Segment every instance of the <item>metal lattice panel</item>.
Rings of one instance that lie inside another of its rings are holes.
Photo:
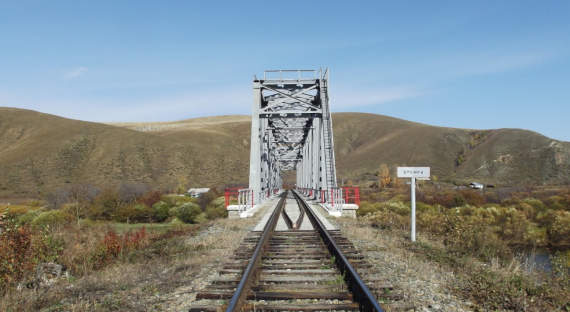
[[[297,187],[318,190],[325,190],[337,187],[331,115],[328,100],[328,71],[302,70],[271,70],[264,72],[263,79],[253,78],[254,101],[252,111],[252,120],[250,170],[250,189],[260,196],[273,189],[280,188],[282,183],[281,172],[288,170],[297,170]]]

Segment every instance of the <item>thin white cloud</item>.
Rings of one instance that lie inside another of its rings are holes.
[[[39,99],[32,95],[26,95],[4,94],[0,89],[0,106],[9,106],[36,110],[65,117],[83,120],[101,122],[138,121],[168,121],[205,116],[231,114],[250,114],[252,97],[249,86],[241,87],[231,86],[223,89],[207,89],[185,94],[181,94],[164,97],[154,97],[143,100],[131,99],[115,99],[93,100],[81,98],[62,98],[55,96],[49,96]]]
[[[112,100],[89,100],[78,98],[71,98],[61,99],[53,97],[47,97],[40,100],[26,96],[9,97],[0,93],[0,105],[12,106],[37,110],[66,117],[84,120],[103,122],[138,121],[169,121],[204,116],[235,114],[251,115],[252,96],[249,85],[229,86],[222,88],[200,90],[195,92],[162,97],[156,97],[143,100],[128,99]],[[331,110],[336,111],[345,111],[355,107],[370,106],[417,97],[423,95],[423,91],[411,86],[395,86],[389,88],[367,89],[343,89],[335,91],[330,95],[331,101]]]
[[[462,76],[475,75],[481,75],[501,73],[525,68],[540,64],[549,60],[554,56],[552,53],[536,51],[515,51],[506,53],[486,53],[484,52],[475,54],[459,56],[455,58],[450,58],[441,61],[440,66],[446,68],[452,72]]]
[[[78,78],[88,72],[88,68],[86,67],[80,66],[82,67],[77,67],[64,73],[64,78],[69,80]]]
[[[409,86],[394,86],[394,87],[371,89],[342,89],[331,94],[331,109],[335,111],[347,109],[354,107],[358,107],[382,104],[385,103],[417,97],[422,95],[424,92],[415,87]]]

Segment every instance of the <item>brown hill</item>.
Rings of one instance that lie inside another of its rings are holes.
[[[149,184],[156,187],[201,186],[247,183],[248,171],[250,122],[248,116],[223,116],[191,119],[175,122],[147,123],[126,123],[111,125],[73,120],[22,109],[0,108],[0,196],[21,196],[40,195],[66,185],[76,183],[89,183],[100,186],[111,186],[124,182]],[[488,183],[511,184],[525,183],[540,184],[568,184],[570,180],[570,143],[553,140],[533,132],[515,129],[483,130],[467,130],[430,126],[379,115],[355,113],[334,114],[333,119],[339,180],[372,178],[381,163],[391,165],[424,165],[432,167],[432,174],[444,180],[464,182],[473,179]]]

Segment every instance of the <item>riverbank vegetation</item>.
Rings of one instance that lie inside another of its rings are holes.
[[[567,299],[570,292],[570,188],[521,188],[477,190],[471,189],[439,189],[437,185],[424,183],[418,186],[416,219],[419,240],[415,245],[403,240],[404,247],[427,260],[449,268],[460,278],[461,284],[448,286],[454,293],[480,304],[486,309],[497,310],[533,310],[550,309],[568,311],[570,307]],[[359,221],[386,233],[399,233],[408,237],[410,228],[410,201],[409,186],[401,185],[377,189],[363,190],[361,207],[358,211]],[[539,250],[549,258],[540,264],[531,256]]]

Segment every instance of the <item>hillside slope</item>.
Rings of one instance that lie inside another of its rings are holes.
[[[341,113],[333,116],[338,171],[341,176],[354,177],[377,170],[380,163],[386,163],[392,168],[398,165],[431,166],[433,175],[445,180],[463,182],[475,179],[487,183],[509,184],[510,185],[523,183],[538,184],[568,184],[570,180],[570,143],[553,140],[534,132],[516,129],[476,130],[436,127],[373,114]]]
[[[153,123],[126,123],[111,125],[73,120],[27,110],[0,107],[0,196],[39,195],[65,185],[82,182],[103,186],[117,185],[122,182],[140,183],[172,188],[178,185],[200,186],[247,183],[248,173],[250,123],[248,116],[223,116],[191,119],[175,122]],[[471,130],[436,127],[379,115],[356,113],[337,113],[333,118],[339,181],[344,178],[359,180],[363,177],[373,178],[381,162],[393,167],[397,165],[424,165],[432,167],[432,174],[449,181],[465,181],[475,179],[488,183],[511,184],[523,183],[544,184],[568,184],[570,180],[570,143],[553,140],[533,132],[515,129]]]
[[[0,196],[38,195],[68,184],[83,182],[101,186],[117,185],[122,182],[143,183],[156,186],[173,188],[179,184],[188,185],[211,185],[226,182],[238,181],[243,182],[248,170],[249,142],[245,140],[236,141],[233,133],[249,133],[249,123],[226,123],[223,130],[203,128],[181,135],[171,135],[166,138],[157,134],[140,132],[108,125],[73,120],[26,110],[4,108],[0,108]]]

